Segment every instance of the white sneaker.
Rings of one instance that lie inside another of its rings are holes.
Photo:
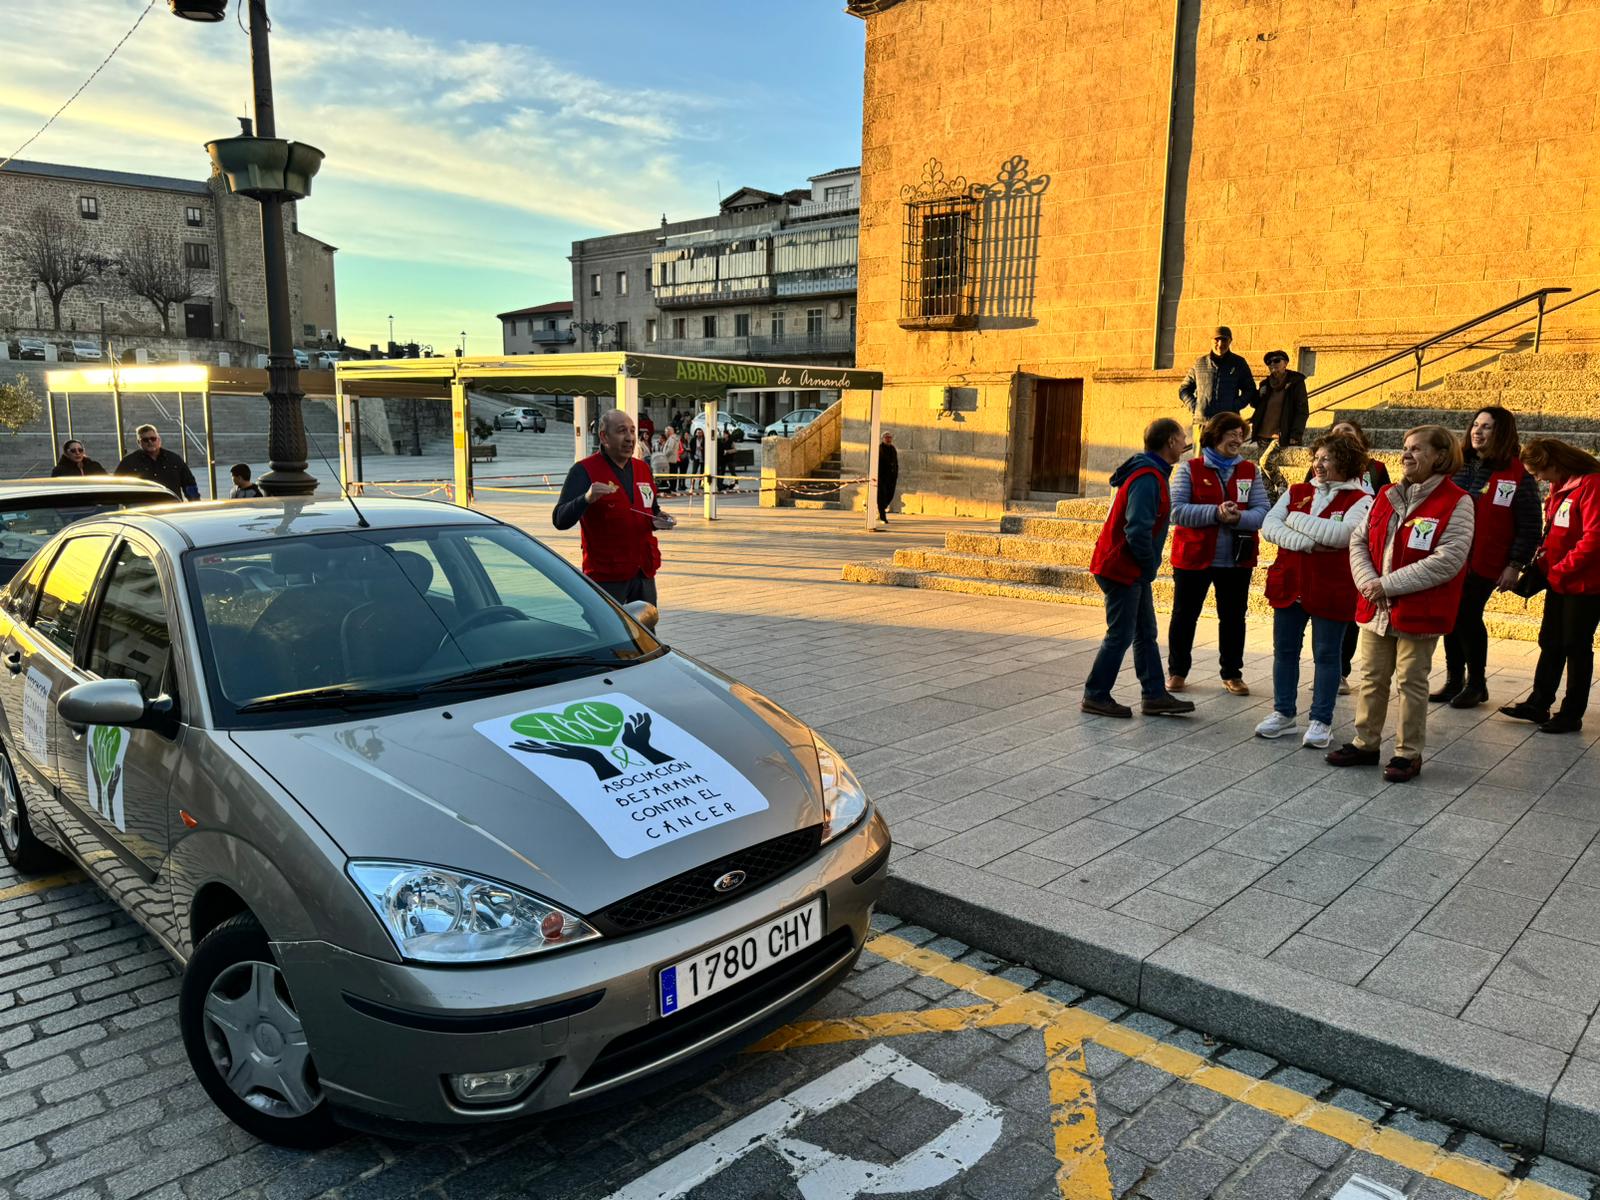
[[[1296,729],[1296,719],[1292,716],[1286,716],[1274,710],[1256,727],[1255,731],[1256,736],[1270,739],[1280,737]]]
[[[1303,746],[1309,748],[1324,749],[1329,746],[1331,739],[1331,725],[1320,721],[1312,720],[1303,739]]]

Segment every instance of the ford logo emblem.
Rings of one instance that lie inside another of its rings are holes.
[[[746,871],[734,870],[725,874],[715,881],[713,885],[714,889],[720,893],[726,893],[736,889],[744,883],[747,877]]]

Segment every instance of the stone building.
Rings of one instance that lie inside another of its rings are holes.
[[[50,302],[23,258],[25,230],[36,210],[43,208],[68,222],[95,259],[99,271],[64,295],[60,331],[98,334],[102,325],[118,344],[160,337],[163,325],[153,304],[129,291],[116,267],[145,230],[174,243],[195,294],[174,308],[171,338],[216,340],[264,346],[267,333],[265,283],[261,246],[260,206],[250,198],[228,194],[218,174],[206,180],[190,180],[65,165],[12,161],[0,173],[0,332],[55,334]],[[284,206],[292,323],[298,345],[337,341],[334,247],[298,231],[296,205]]]
[[[574,326],[574,305],[571,300],[546,303],[498,314],[497,318],[502,322],[503,354],[522,354],[576,352],[579,348]]]
[[[1154,416],[1182,415],[1175,389],[1220,322],[1259,375],[1265,351],[1284,348],[1317,385],[1544,286],[1564,286],[1577,298],[1600,286],[1600,11],[1568,0],[1364,0],[1357,4],[1079,0],[849,0],[866,34],[857,364],[886,374],[884,421],[897,432],[902,494],[908,510],[992,516],[1017,503],[1096,491]],[[1553,312],[1543,326],[1546,350],[1600,347],[1600,297]],[[847,473],[863,466],[867,444],[865,400],[849,397],[843,439]],[[1489,349],[1531,341],[1531,323]],[[1464,354],[1422,383],[1475,363]]]
[[[851,166],[811,177],[807,187],[779,194],[746,186],[722,200],[716,215],[662,224],[657,228],[576,241],[571,254],[578,347],[584,350],[627,349],[667,354],[850,366],[855,346],[859,169]],[[738,398],[733,405],[765,423],[799,403],[820,402],[811,392]]]

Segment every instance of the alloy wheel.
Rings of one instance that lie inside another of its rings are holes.
[[[21,805],[16,778],[9,762],[0,755],[0,791],[0,840],[8,852],[15,853],[20,845],[21,837]]]
[[[245,1103],[270,1117],[293,1118],[308,1115],[321,1103],[323,1096],[310,1055],[307,1036],[276,964],[258,961],[238,962],[218,975],[207,992],[203,1008],[205,1039],[214,1065],[227,1086]]]

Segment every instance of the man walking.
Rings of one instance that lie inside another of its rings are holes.
[[[892,505],[898,485],[898,459],[892,432],[887,430],[882,432],[879,452],[876,500],[880,523],[887,525],[888,508]]]
[[[1107,631],[1087,679],[1081,706],[1086,713],[1129,719],[1132,709],[1113,700],[1111,692],[1130,644],[1133,648],[1135,669],[1143,692],[1142,711],[1145,715],[1180,715],[1194,712],[1194,703],[1170,695],[1162,671],[1151,585],[1163,556],[1170,509],[1167,477],[1191,446],[1181,424],[1167,417],[1153,422],[1144,433],[1144,452],[1133,456],[1113,473],[1110,482],[1117,490],[1091,559],[1091,571],[1105,597]]]
[[[654,531],[674,528],[676,521],[661,511],[649,462],[633,457],[636,441],[635,423],[624,411],[613,409],[602,414],[597,425],[601,451],[573,464],[551,516],[555,528],[564,530],[580,524],[583,572],[620,604],[641,600],[657,604],[656,575],[661,559]]]
[[[1289,369],[1289,354],[1282,349],[1269,351],[1264,358],[1269,373],[1259,386],[1252,422],[1251,440],[1260,445],[1276,438],[1284,446],[1298,446],[1302,442],[1309,412],[1306,378],[1302,373]]]
[[[131,475],[156,482],[166,487],[175,494],[192,501],[199,499],[199,490],[195,478],[183,458],[163,448],[160,434],[153,425],[146,424],[138,427],[136,434],[141,448],[130,453],[119,463],[114,473],[118,475]]]
[[[1232,335],[1230,327],[1218,326],[1214,333],[1211,351],[1197,359],[1180,388],[1179,395],[1199,424],[1223,412],[1242,413],[1247,404],[1254,404],[1257,397],[1255,382],[1247,361],[1231,351]]]

